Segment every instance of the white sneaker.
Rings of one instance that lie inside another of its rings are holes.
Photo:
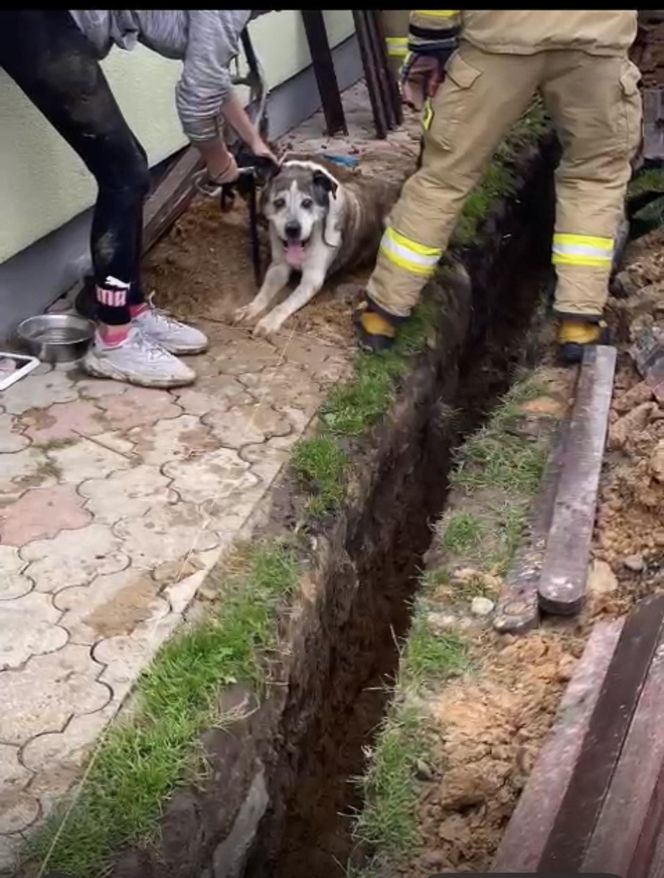
[[[102,339],[97,335],[92,347],[88,351],[83,361],[83,365],[86,371],[93,376],[113,379],[146,387],[167,388],[191,384],[195,379],[196,373],[148,336],[144,335],[138,327],[132,326],[125,341],[115,346],[105,345]]]
[[[155,341],[172,354],[184,355],[201,353],[207,349],[208,339],[202,332],[179,321],[170,316],[166,311],[155,307],[150,302],[148,307],[138,316],[133,318],[133,323],[139,327],[143,333]]]

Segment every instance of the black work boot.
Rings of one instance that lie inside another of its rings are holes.
[[[589,346],[608,343],[610,339],[607,324],[600,320],[594,321],[567,319],[561,320],[558,332],[558,353],[560,362],[564,365],[573,365],[578,364],[582,361],[584,349]]]
[[[363,350],[374,353],[384,352],[392,348],[395,342],[397,325],[406,319],[388,314],[369,298],[365,296],[354,312],[354,320],[360,345]]]

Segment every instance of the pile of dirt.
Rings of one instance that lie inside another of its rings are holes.
[[[563,689],[570,678],[575,660],[581,653],[582,642],[578,635],[545,628],[523,638],[499,638],[489,634],[471,658],[482,663],[482,673],[476,676],[466,676],[448,685],[428,708],[432,718],[433,764],[444,767],[440,778],[426,784],[418,808],[421,837],[427,841],[401,874],[414,878],[429,878],[434,871],[486,872],[543,741],[553,721]]]

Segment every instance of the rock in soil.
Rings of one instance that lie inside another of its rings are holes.
[[[623,565],[629,570],[635,572],[642,572],[645,568],[645,562],[643,556],[639,554],[625,557],[623,560]]]
[[[472,599],[471,606],[471,612],[474,616],[481,617],[488,617],[493,611],[495,606],[493,601],[481,596],[477,596]]]
[[[610,565],[604,561],[596,559],[592,563],[590,569],[587,582],[587,589],[589,593],[596,594],[605,594],[613,592],[617,589],[618,585],[617,579]]]

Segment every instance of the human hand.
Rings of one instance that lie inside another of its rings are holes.
[[[426,99],[435,95],[444,77],[444,65],[442,60],[433,56],[415,54],[411,61],[407,61],[403,68],[401,82],[403,101],[416,110],[421,110]]]
[[[264,142],[262,138],[257,134],[248,145],[252,153],[258,158],[263,158],[272,161],[275,165],[278,164],[278,160],[268,145]]]

